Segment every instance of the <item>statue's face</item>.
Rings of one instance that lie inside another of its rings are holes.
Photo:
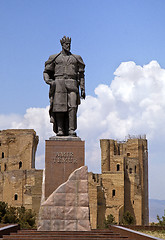
[[[70,52],[70,50],[71,44],[67,42],[64,42],[62,46],[62,47],[65,51]]]

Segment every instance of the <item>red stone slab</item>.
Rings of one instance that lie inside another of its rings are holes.
[[[50,140],[46,140],[45,155],[45,199],[47,199],[50,195],[52,193],[63,183],[67,180],[70,174],[76,169],[82,166],[84,166],[84,153],[85,143],[79,138],[64,138],[53,138]]]

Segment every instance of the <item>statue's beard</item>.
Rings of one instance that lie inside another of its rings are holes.
[[[67,48],[63,48],[66,52],[70,52],[70,47],[65,47]]]
[[[66,48],[66,51],[69,52],[70,52],[70,48]]]

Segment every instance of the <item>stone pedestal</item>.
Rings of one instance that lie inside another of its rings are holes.
[[[81,139],[77,137],[53,137],[48,140],[46,140],[45,159],[45,199],[47,199],[62,183],[66,182],[70,174],[76,169],[82,166],[84,166],[84,141],[81,141]]]

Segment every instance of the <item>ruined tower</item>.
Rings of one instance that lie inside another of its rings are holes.
[[[94,229],[97,225],[98,226],[102,227],[104,219],[110,214],[114,216],[117,223],[122,223],[123,215],[124,212],[129,211],[135,220],[135,224],[140,225],[147,225],[149,220],[148,205],[148,158],[147,141],[144,137],[141,136],[137,137],[131,137],[126,140],[128,141],[120,142],[109,139],[100,139],[101,153],[101,167],[102,173],[97,176],[97,181],[95,174],[89,173],[89,194],[90,204],[93,209],[97,209],[97,215],[92,213],[92,219],[93,223],[91,223]],[[94,198],[94,193],[97,200],[95,200],[95,207],[92,202],[92,198]]]
[[[18,207],[23,206],[29,209],[33,209],[37,214],[39,210],[41,196],[42,174],[42,170],[35,170],[35,154],[37,147],[38,142],[38,138],[35,131],[31,129],[11,129],[7,130],[0,131],[0,201],[7,202],[9,206],[13,206]]]

